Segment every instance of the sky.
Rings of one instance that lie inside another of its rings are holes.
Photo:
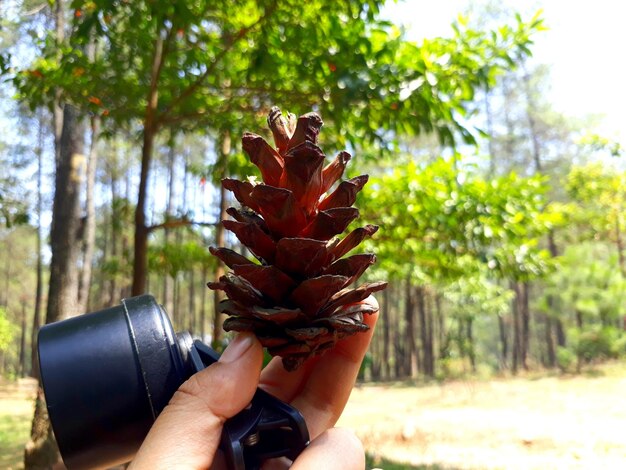
[[[599,128],[592,130],[604,137],[617,141],[626,147],[626,52],[626,28],[623,23],[626,16],[626,2],[619,0],[516,0],[501,0],[500,2],[521,13],[533,13],[540,9],[548,30],[537,34],[533,50],[533,62],[551,65],[551,83],[549,100],[557,111],[574,118],[583,118],[589,115],[602,116]],[[424,37],[445,36],[452,35],[450,25],[458,15],[466,10],[470,0],[399,0],[386,5],[384,15],[395,23],[405,25],[409,39],[418,41]]]

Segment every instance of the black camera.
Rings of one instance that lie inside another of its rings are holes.
[[[121,305],[44,326],[39,332],[38,343],[41,378],[51,422],[64,463],[71,470],[109,467],[132,460],[156,418],[181,384],[191,376],[219,359],[219,354],[200,341],[194,341],[188,332],[175,334],[165,311],[150,294],[122,300]],[[309,436],[303,417],[297,410],[258,388],[249,407],[225,423],[220,445],[230,469],[257,469],[266,459],[283,456],[293,460],[308,444]]]

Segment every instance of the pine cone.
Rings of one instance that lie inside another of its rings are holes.
[[[360,302],[372,293],[386,288],[387,282],[366,283],[355,288],[349,288],[375,260],[374,254],[358,254],[342,258],[365,238],[374,234],[379,227],[368,225],[355,229],[341,240],[337,238],[359,214],[356,208],[351,207],[369,177],[364,175],[340,182],[330,193],[331,188],[341,177],[351,156],[346,152],[341,152],[325,167],[325,155],[317,145],[317,138],[323,122],[317,113],[305,114],[296,120],[294,115],[283,116],[277,107],[273,107],[267,120],[276,144],[276,150],[257,134],[245,133],[242,140],[243,149],[261,172],[263,183],[226,179],[221,182],[243,206],[239,209],[230,207],[227,212],[235,220],[223,220],[224,227],[235,234],[240,241],[259,261],[255,262],[227,248],[210,248],[211,252],[233,270],[215,282],[208,284],[209,288],[223,290],[228,298],[220,303],[220,311],[230,316],[224,323],[225,331],[252,331],[273,356],[281,356],[286,370],[295,370],[307,359],[332,347],[342,338],[368,330],[362,315],[376,312],[370,305]]]

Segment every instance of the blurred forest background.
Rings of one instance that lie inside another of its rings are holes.
[[[596,132],[595,119],[582,120],[560,113],[549,100],[549,67],[532,59],[533,43],[545,28],[540,11],[513,12],[495,3],[477,2],[450,27],[449,35],[410,42],[402,29],[380,15],[384,1],[196,0],[161,2],[116,0],[70,1],[8,0],[0,6],[0,376],[36,376],[35,339],[40,325],[117,304],[125,297],[149,291],[165,306],[177,330],[186,329],[218,346],[226,340],[214,307],[219,297],[204,286],[225,271],[207,249],[213,245],[242,249],[219,223],[235,200],[219,186],[222,178],[257,174],[242,152],[239,139],[245,130],[267,135],[265,117],[272,104],[296,114],[317,110],[326,122],[320,144],[328,155],[346,148],[353,156],[347,176],[368,173],[371,180],[357,200],[362,222],[382,227],[366,248],[376,253],[379,262],[367,272],[372,279],[388,279],[391,286],[378,296],[382,314],[363,372],[363,379],[382,381],[445,378],[547,369],[575,372],[587,364],[626,356],[626,172],[621,144]]]

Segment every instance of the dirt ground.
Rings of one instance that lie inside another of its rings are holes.
[[[626,469],[626,370],[621,365],[618,369],[605,368],[599,370],[597,376],[528,378],[484,381],[465,381],[418,387],[367,385],[355,389],[339,425],[354,429],[370,453],[401,462],[438,468],[469,469]]]
[[[12,382],[0,380],[0,469],[13,470],[23,468],[22,462],[24,446],[30,433],[30,426],[34,408],[34,401],[36,386],[36,382],[30,379],[22,379]]]
[[[390,385],[363,385],[355,389],[339,425],[354,429],[363,441],[369,453],[396,462],[406,462],[407,466],[397,465],[393,469],[421,467],[455,469],[591,469],[626,469],[626,365],[598,368],[593,376],[525,378],[479,381],[468,380],[422,386]],[[20,468],[23,445],[28,435],[32,413],[33,386],[29,381],[10,384],[0,382],[0,469]]]

